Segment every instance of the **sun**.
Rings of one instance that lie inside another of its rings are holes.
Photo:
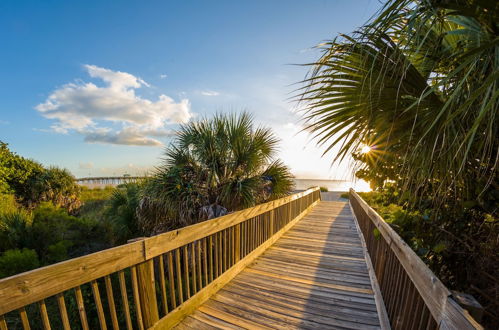
[[[361,148],[361,152],[362,154],[366,154],[370,152],[373,149],[370,146],[366,145]]]

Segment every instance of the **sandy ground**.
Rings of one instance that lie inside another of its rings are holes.
[[[326,201],[348,201],[348,199],[339,197],[342,194],[346,192],[338,192],[334,191],[332,192],[321,192],[321,200]]]

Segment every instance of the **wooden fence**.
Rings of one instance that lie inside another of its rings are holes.
[[[399,329],[481,329],[483,328],[460,306],[451,298],[451,293],[416,254],[382,218],[351,188],[350,193],[350,202],[365,240],[386,309],[392,328]]]
[[[52,329],[71,329],[165,328],[173,326],[199,306],[250,263],[307,213],[320,199],[319,188],[314,188],[303,192],[214,219],[110,249],[45,267],[0,280],[0,329],[34,328]]]

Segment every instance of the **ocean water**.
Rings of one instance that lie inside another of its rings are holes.
[[[332,180],[310,179],[303,179],[295,178],[295,190],[304,190],[314,186],[326,187],[330,191],[345,192],[352,188],[360,192],[370,191],[369,184],[362,180],[353,181],[343,180]]]
[[[318,186],[326,187],[329,191],[340,192],[345,192],[352,188],[360,192],[370,191],[369,185],[365,181],[361,180],[354,181],[342,180],[333,180],[311,179],[303,179],[295,178],[295,190],[305,190],[311,187]],[[91,184],[87,183],[83,184],[89,188],[103,188],[107,186],[116,186],[116,184],[107,184],[93,183]]]

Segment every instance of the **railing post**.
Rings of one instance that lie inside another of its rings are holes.
[[[154,269],[153,260],[151,259],[137,265],[138,282],[140,301],[143,321],[145,329],[154,325],[159,319],[158,309],[156,299],[156,295],[154,273]]]
[[[235,237],[235,247],[234,245],[235,251],[235,263],[236,263],[240,260],[241,242],[241,232],[240,227],[241,229],[241,225],[240,223],[235,226],[235,233],[234,231]]]
[[[146,329],[154,325],[159,319],[158,309],[157,305],[154,272],[154,266],[153,259],[149,259],[137,265],[137,277],[139,296],[139,301],[143,324]],[[147,254],[146,251],[146,246],[144,241],[147,237],[138,237],[127,241],[127,243],[138,241],[143,241],[143,247],[144,259]]]
[[[271,236],[275,233],[274,230],[274,221],[275,213],[275,209],[273,209],[269,212],[270,214],[270,220],[269,218],[270,226],[270,236]]]

